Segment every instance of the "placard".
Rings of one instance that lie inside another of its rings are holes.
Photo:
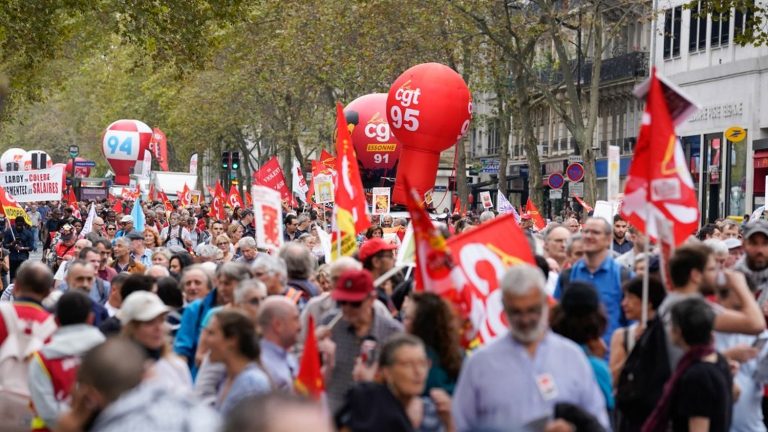
[[[257,247],[273,251],[279,250],[283,243],[283,226],[281,193],[269,187],[254,185],[251,192],[254,208],[254,215],[256,231]]]
[[[191,193],[191,204],[194,205],[198,205],[201,203],[202,199],[202,195],[201,191],[197,190],[192,190]]]
[[[333,176],[326,174],[319,174],[314,177],[314,201],[319,204],[330,203],[334,202],[334,193]]]
[[[56,201],[60,201],[62,197],[62,188],[61,184],[63,176],[63,166],[59,166],[41,170],[6,172],[0,173],[0,186],[6,189],[7,193],[15,198],[15,202]]]
[[[549,191],[549,196],[550,200],[553,200],[562,199],[562,189],[552,189],[550,190]]]
[[[480,192],[480,195],[479,195],[482,205],[484,209],[488,209],[493,207],[493,202],[489,191],[483,191],[485,192]]]
[[[373,187],[372,190],[372,215],[382,215],[390,213],[390,196],[391,192],[390,188],[386,187]]]
[[[424,197],[424,202],[426,207],[429,208],[433,205],[433,192],[434,188],[433,188],[426,191],[425,190]]]

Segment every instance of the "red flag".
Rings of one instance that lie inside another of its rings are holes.
[[[6,216],[10,224],[19,216],[23,217],[25,221],[28,225],[31,225],[31,220],[25,211],[17,202],[14,197],[10,194],[2,187],[0,187],[0,212]]]
[[[243,201],[236,187],[232,184],[227,200],[228,204],[233,208],[238,207],[243,208],[244,206]]]
[[[171,212],[174,210],[172,203],[170,201],[164,191],[160,191],[159,194],[160,199],[162,200],[166,211]]]
[[[527,213],[531,216],[534,222],[534,226],[540,231],[546,227],[546,222],[533,202],[529,197],[526,204],[526,209]]]
[[[181,206],[185,206],[189,205],[191,197],[191,192],[187,184],[185,183],[183,188],[181,191],[177,192],[177,200]]]
[[[507,331],[506,319],[502,308],[501,293],[498,289],[499,283],[508,267],[522,263],[536,264],[526,237],[516,222],[514,215],[510,213],[493,219],[480,225],[476,228],[449,239],[448,243],[454,262],[462,269],[464,281],[458,308],[463,318],[468,318],[471,323],[477,339],[481,342],[487,342],[499,334]]]
[[[227,195],[221,183],[217,180],[215,187],[215,195],[220,198],[223,203],[227,200]]]
[[[584,211],[588,213],[593,211],[594,209],[583,201],[579,196],[574,195],[575,200],[581,205],[584,210]]]
[[[332,237],[332,257],[337,258],[341,250],[341,256],[348,256],[353,254],[357,247],[355,238],[355,234],[364,230],[370,226],[370,221],[367,215],[367,204],[356,158],[349,131],[341,104],[337,102],[337,132],[336,136],[337,153],[336,164],[337,178],[335,190],[335,203],[334,208],[336,228]]]
[[[407,192],[406,201],[407,207],[412,219],[412,224],[414,233],[416,270],[414,275],[416,291],[424,291],[433,292],[451,299],[459,298],[455,288],[462,285],[460,269],[454,267],[451,255],[445,239],[439,230],[432,222],[424,206],[423,200],[415,189],[411,188],[406,178],[405,187]]]
[[[116,203],[114,204],[113,208],[116,214],[122,214],[124,210],[123,209],[123,200],[121,199],[116,199]]]
[[[621,215],[631,224],[654,240],[661,238],[657,220],[669,220],[673,226],[674,240],[676,246],[682,243],[698,228],[699,215],[696,191],[681,147],[677,140],[671,116],[654,68],[652,75],[644,114],[626,184],[623,204],[620,211]]]
[[[149,145],[149,147],[160,166],[163,171],[169,171],[167,152],[167,138],[164,132],[158,128],[154,128],[152,136]]]
[[[281,193],[281,199],[295,205],[295,201],[292,196],[288,188],[284,174],[277,157],[273,157],[262,166],[254,175],[254,184],[266,186]]]
[[[224,208],[224,201],[218,194],[214,193],[212,196],[210,207],[210,213],[216,220],[222,221],[226,218],[226,214]]]
[[[307,331],[304,346],[304,351],[300,361],[299,370],[294,383],[294,386],[297,393],[317,399],[320,399],[324,390],[324,384],[320,361],[320,355],[315,334],[314,317],[310,314],[308,320]]]
[[[74,205],[78,202],[77,201],[73,188],[74,187],[69,187],[68,190],[68,194],[66,198],[67,204],[70,205]]]
[[[332,155],[324,149],[322,149],[320,157],[319,162],[323,167],[324,172],[328,173],[329,172],[336,169],[336,157]]]
[[[245,191],[245,203],[248,208],[249,208],[253,207],[253,203],[251,195],[248,191]]]
[[[154,184],[155,183],[151,183],[149,189],[148,195],[149,201],[153,201],[156,200],[157,196],[156,195],[156,190]]]

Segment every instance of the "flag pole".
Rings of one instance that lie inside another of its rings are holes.
[[[641,327],[645,329],[648,318],[649,283],[650,263],[649,250],[650,236],[646,235],[646,241],[644,247],[644,251],[645,271],[643,277],[642,292]],[[646,216],[649,212],[647,208],[648,204],[646,204]],[[648,221],[646,218],[646,225]]]

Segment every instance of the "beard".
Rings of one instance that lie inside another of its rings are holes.
[[[545,306],[538,321],[526,323],[524,326],[518,326],[510,325],[509,328],[510,333],[515,340],[523,344],[529,344],[538,341],[545,334],[548,329],[548,317],[549,309]]]

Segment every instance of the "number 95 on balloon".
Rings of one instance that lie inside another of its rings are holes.
[[[108,131],[103,138],[103,150],[107,159],[130,160],[136,160],[138,157],[140,143],[139,138],[139,133],[134,131]]]

